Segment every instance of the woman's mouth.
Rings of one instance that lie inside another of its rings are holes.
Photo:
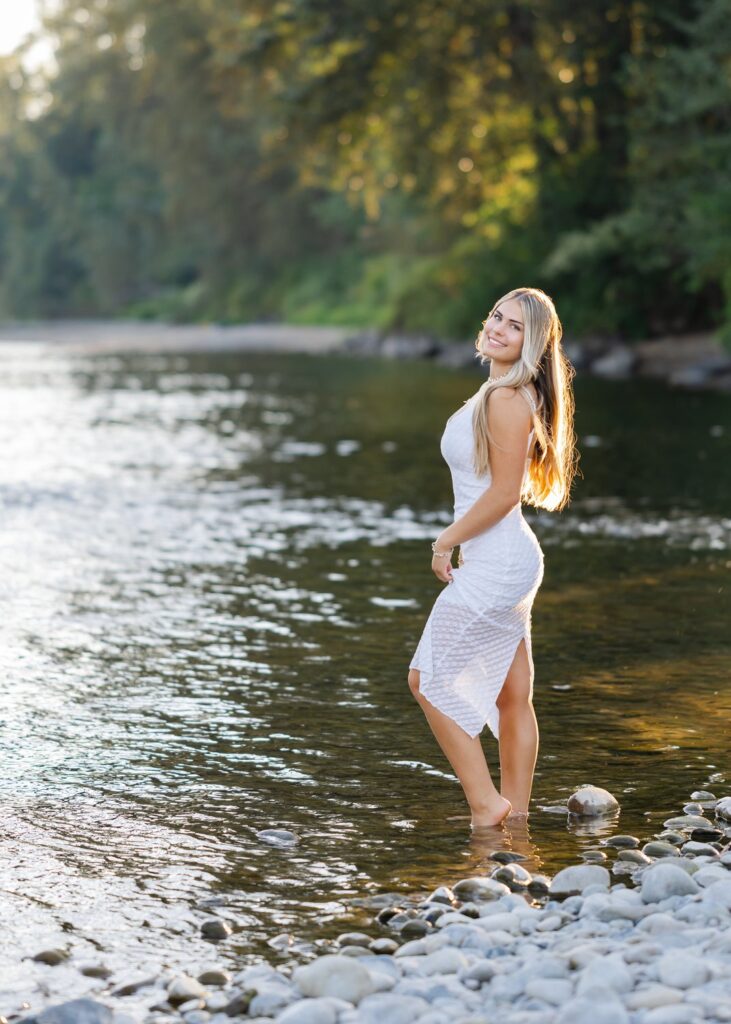
[[[508,347],[504,343],[500,342],[493,338],[487,336],[486,341],[491,344],[501,348]]]

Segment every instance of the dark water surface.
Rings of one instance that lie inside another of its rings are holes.
[[[494,843],[470,838],[462,793],[406,685],[407,664],[441,585],[430,571],[429,543],[451,519],[450,477],[437,448],[444,423],[485,377],[419,363],[237,354],[91,356],[30,344],[0,346],[1,645],[0,780],[0,1013],[12,1011],[29,992],[80,994],[93,984],[77,972],[82,963],[106,963],[118,979],[161,967],[287,958],[266,943],[284,931],[309,943],[365,923],[371,916],[358,901],[380,893],[421,892],[488,868]],[[535,704],[542,736],[529,832],[501,840],[530,855],[532,869],[551,874],[612,830],[650,836],[698,788],[729,792],[729,569],[731,448],[728,396],[668,390],[651,382],[612,383],[578,378],[576,392],[582,459],[572,505],[560,515],[524,510],[545,551],[545,578],[533,609]],[[555,807],[584,782],[605,786],[621,800],[621,816],[595,832],[569,825]],[[237,922],[235,935],[217,948],[198,935],[208,899],[224,898],[216,912]],[[291,850],[268,847],[254,833],[266,827],[292,828],[302,840]],[[66,947],[73,959],[55,968],[28,959],[47,947]],[[488,759],[497,770],[497,748],[486,731]]]

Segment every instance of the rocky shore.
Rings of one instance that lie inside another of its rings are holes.
[[[629,344],[620,339],[607,336],[576,338],[564,337],[564,350],[578,372],[609,379],[624,379],[635,376],[659,379],[673,386],[731,391],[731,353],[724,349],[716,337],[709,332],[704,334],[673,336]],[[450,367],[467,367],[476,363],[473,341],[445,343],[424,335],[392,335],[371,331],[352,335],[344,340],[344,350],[360,355],[379,356],[393,359],[426,358]]]
[[[551,878],[528,872],[518,852],[495,848],[488,873],[408,899],[387,894],[362,899],[374,915],[369,932],[346,932],[310,962],[273,965],[264,961],[233,973],[214,964],[202,972],[127,980],[123,985],[105,975],[103,966],[78,965],[95,986],[93,994],[35,1012],[18,1010],[1,1019],[17,1024],[227,1024],[233,1021],[291,1024],[520,1024],[716,1024],[731,1021],[731,798],[698,790],[677,816],[665,820],[663,832],[643,838],[618,833],[604,837],[594,849],[583,851],[584,863],[567,866]],[[603,790],[584,786],[568,800],[568,815],[616,821],[617,800]],[[231,929],[213,915],[205,927],[212,941],[225,941]],[[284,935],[271,945],[285,950],[293,936]],[[135,1010],[124,1008],[134,996]]]
[[[155,322],[76,320],[6,323],[0,326],[0,342],[43,342],[75,352],[90,353],[121,352],[155,352],[237,351],[312,355],[335,354],[392,359],[428,359],[453,368],[477,366],[473,341],[446,342],[430,335],[385,333],[381,331],[334,327],[307,327],[272,323],[232,325],[202,324],[179,325]],[[701,334],[673,336],[629,344],[612,336],[564,337],[565,351],[578,372],[610,379],[621,379],[636,376],[660,379],[673,386],[731,391],[731,355],[711,332]]]

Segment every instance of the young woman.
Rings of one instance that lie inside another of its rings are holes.
[[[510,815],[527,816],[538,747],[538,729],[532,702],[534,671],[531,647],[531,614],[533,601],[543,578],[544,560],[539,541],[522,515],[521,500],[542,509],[557,510],[567,505],[578,460],[574,430],[573,367],[561,350],[562,327],[551,298],[537,288],[517,288],[496,302],[475,343],[481,363],[490,362],[490,377],[447,422],[440,447],[451,473],[455,500],[453,522],[433,542],[432,570],[446,585],[435,602],[409,668],[409,685],[461,784],[472,813],[472,829],[496,825]],[[493,784],[479,736],[486,723],[499,742],[501,791]],[[459,567],[452,567],[452,551],[460,545]]]

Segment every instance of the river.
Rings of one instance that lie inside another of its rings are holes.
[[[47,1001],[88,991],[78,965],[104,962],[119,979],[168,966],[280,960],[368,920],[364,905],[378,894],[422,891],[485,869],[486,850],[470,838],[462,793],[407,687],[407,665],[440,584],[430,571],[430,542],[450,520],[451,484],[437,447],[444,422],[482,382],[478,373],[413,362],[235,352],[92,354],[29,342],[0,345],[0,441],[1,747],[0,1014],[41,990]],[[535,703],[541,735],[529,835],[521,837],[534,869],[551,874],[611,829],[648,835],[696,789],[717,789],[729,780],[728,596],[731,472],[729,396],[670,389],[651,381],[612,382],[578,377],[575,391],[582,467],[571,506],[560,514],[523,510],[545,550],[545,578],[533,608]],[[575,827],[560,809],[569,794],[584,782],[606,787],[621,801],[620,823]],[[236,927],[234,935],[216,948],[199,933],[213,906]],[[298,845],[278,850],[256,838],[257,830],[287,828],[300,836]],[[71,958],[54,968],[30,959],[40,950],[62,947]],[[497,769],[497,748],[486,730],[488,761]]]

